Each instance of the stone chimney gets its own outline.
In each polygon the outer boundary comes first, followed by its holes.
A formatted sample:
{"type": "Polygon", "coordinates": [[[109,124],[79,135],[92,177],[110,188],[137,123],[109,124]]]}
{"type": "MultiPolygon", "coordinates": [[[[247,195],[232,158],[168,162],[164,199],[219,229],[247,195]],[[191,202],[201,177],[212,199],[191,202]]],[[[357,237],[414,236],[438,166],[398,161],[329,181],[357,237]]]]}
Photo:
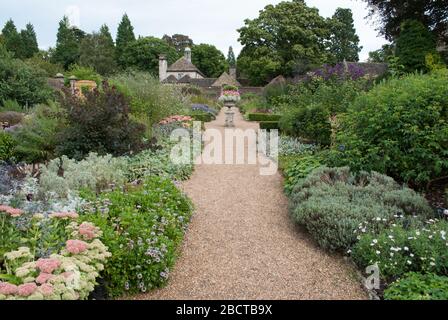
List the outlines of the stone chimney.
{"type": "Polygon", "coordinates": [[[164,81],[167,77],[167,73],[168,65],[167,59],[165,55],[160,55],[159,58],[159,80],[160,82],[164,81]]]}
{"type": "Polygon", "coordinates": [[[192,61],[192,53],[190,48],[188,47],[186,48],[185,49],[185,59],[190,62],[192,61]]]}

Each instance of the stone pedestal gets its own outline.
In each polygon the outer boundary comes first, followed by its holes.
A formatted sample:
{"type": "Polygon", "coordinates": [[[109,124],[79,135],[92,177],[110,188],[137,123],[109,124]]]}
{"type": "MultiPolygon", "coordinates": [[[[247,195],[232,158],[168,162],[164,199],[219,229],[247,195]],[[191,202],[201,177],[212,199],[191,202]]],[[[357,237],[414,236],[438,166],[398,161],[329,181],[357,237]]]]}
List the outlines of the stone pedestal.
{"type": "Polygon", "coordinates": [[[226,117],[225,122],[225,127],[229,128],[233,128],[235,127],[234,120],[235,112],[230,109],[229,109],[226,111],[225,112],[226,117]]]}

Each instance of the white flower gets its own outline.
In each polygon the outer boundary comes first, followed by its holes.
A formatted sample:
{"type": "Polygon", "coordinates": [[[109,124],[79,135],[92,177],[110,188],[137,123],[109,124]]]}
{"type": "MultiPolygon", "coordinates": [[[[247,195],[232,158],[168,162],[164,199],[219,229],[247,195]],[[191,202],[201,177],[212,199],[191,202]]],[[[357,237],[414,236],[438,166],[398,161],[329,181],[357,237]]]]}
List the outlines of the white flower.
{"type": "Polygon", "coordinates": [[[407,259],[407,263],[408,265],[412,265],[412,261],[408,260],[407,259]]]}
{"type": "Polygon", "coordinates": [[[448,216],[448,209],[445,209],[443,213],[444,215],[448,216]]]}
{"type": "Polygon", "coordinates": [[[418,230],[416,233],[417,236],[420,236],[421,234],[418,230]]]}
{"type": "Polygon", "coordinates": [[[433,262],[431,262],[430,265],[434,267],[437,265],[433,262]]]}
{"type": "Polygon", "coordinates": [[[381,252],[377,250],[376,253],[378,255],[382,254],[381,253],[381,252]]]}
{"type": "Polygon", "coordinates": [[[409,248],[408,247],[404,247],[405,252],[406,251],[409,251],[409,248]]]}
{"type": "Polygon", "coordinates": [[[415,255],[411,253],[410,256],[410,257],[414,257],[415,255]]]}

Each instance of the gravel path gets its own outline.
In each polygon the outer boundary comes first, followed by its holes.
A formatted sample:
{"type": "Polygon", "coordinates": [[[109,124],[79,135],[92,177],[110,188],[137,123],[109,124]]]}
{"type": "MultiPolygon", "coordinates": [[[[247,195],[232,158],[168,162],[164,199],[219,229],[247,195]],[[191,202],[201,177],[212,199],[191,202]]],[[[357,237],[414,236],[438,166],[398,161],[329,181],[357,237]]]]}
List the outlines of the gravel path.
{"type": "MultiPolygon", "coordinates": [[[[171,299],[176,300],[217,299],[221,300],[240,299],[282,299],[286,300],[311,299],[368,299],[356,278],[354,270],[340,257],[327,254],[318,248],[309,238],[305,231],[296,226],[290,219],[287,207],[287,200],[283,193],[281,175],[263,176],[259,175],[259,167],[255,165],[198,165],[191,179],[183,184],[183,188],[195,203],[196,211],[185,239],[181,254],[172,273],[167,287],[135,298],[140,299],[171,299]]],[[[236,114],[236,128],[258,128],[257,124],[244,121],[239,113],[236,114]]],[[[214,122],[207,124],[207,128],[223,130],[224,116],[222,112],[214,122]]]]}

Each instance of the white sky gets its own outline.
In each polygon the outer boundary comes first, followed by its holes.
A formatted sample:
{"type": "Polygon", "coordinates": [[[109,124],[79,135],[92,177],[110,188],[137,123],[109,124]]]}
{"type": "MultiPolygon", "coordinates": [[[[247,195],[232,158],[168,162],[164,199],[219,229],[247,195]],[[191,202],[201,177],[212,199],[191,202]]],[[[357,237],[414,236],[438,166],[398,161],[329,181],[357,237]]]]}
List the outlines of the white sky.
{"type": "MultiPolygon", "coordinates": [[[[39,46],[44,49],[55,45],[58,23],[64,14],[70,13],[74,16],[74,20],[85,32],[97,31],[104,22],[109,26],[114,37],[119,23],[124,12],[128,13],[134,27],[136,35],[161,37],[165,34],[172,34],[179,33],[189,35],[197,44],[202,43],[215,44],[226,56],[229,45],[233,46],[237,55],[242,47],[238,42],[238,34],[236,30],[244,25],[244,19],[257,17],[259,10],[263,9],[265,5],[278,3],[282,0],[145,0],[22,0],[14,2],[5,0],[0,0],[0,29],[9,18],[13,19],[18,29],[24,28],[27,22],[31,22],[34,26],[38,36],[39,46]]],[[[363,48],[361,55],[361,60],[367,59],[369,52],[380,48],[387,41],[378,36],[372,21],[365,19],[368,13],[364,2],[360,0],[306,0],[307,4],[319,8],[321,16],[328,17],[332,16],[337,7],[349,8],[353,11],[357,32],[360,37],[363,48]]]]}

